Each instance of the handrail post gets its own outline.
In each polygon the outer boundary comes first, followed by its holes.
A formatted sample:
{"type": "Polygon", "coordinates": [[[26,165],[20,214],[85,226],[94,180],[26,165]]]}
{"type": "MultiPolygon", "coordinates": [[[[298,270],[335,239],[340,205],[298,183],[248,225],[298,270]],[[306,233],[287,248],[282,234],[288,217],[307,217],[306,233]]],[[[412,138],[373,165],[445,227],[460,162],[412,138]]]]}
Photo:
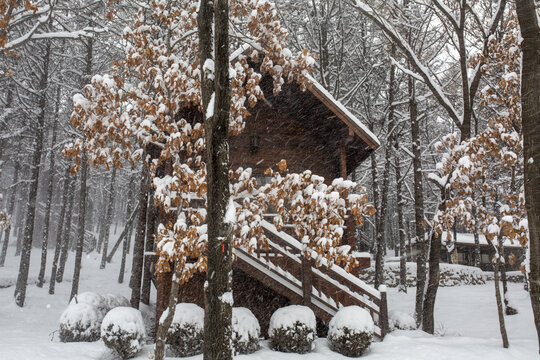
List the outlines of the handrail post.
{"type": "Polygon", "coordinates": [[[389,331],[389,320],[388,316],[387,297],[387,289],[385,285],[381,285],[378,290],[379,290],[381,296],[380,300],[379,309],[379,326],[381,330],[381,338],[382,340],[389,331]]]}
{"type": "Polygon", "coordinates": [[[312,281],[312,268],[310,259],[307,259],[304,253],[301,258],[302,259],[301,268],[302,287],[303,297],[303,305],[310,307],[311,305],[312,281]]]}

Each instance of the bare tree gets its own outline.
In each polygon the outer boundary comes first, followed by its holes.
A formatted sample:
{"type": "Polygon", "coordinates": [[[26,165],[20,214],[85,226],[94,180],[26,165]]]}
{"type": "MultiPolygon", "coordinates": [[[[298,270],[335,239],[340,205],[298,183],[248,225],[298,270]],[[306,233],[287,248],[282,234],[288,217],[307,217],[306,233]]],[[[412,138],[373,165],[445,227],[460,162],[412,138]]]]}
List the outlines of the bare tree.
{"type": "Polygon", "coordinates": [[[46,92],[49,78],[49,66],[51,51],[51,42],[47,41],[45,47],[43,61],[43,67],[39,87],[39,107],[40,111],[37,118],[36,131],[36,142],[33,156],[30,182],[30,187],[28,195],[28,205],[25,224],[24,240],[23,240],[20,264],[15,293],[14,293],[16,304],[21,307],[23,306],[25,301],[32,246],[34,227],[38,186],[44,138],[44,130],[47,100],[46,92]]]}
{"type": "Polygon", "coordinates": [[[534,0],[516,0],[516,7],[521,34],[523,40],[521,44],[523,53],[522,62],[521,87],[522,121],[523,128],[525,169],[525,191],[526,205],[529,229],[529,262],[530,266],[529,281],[529,289],[539,344],[540,353],[540,171],[539,167],[540,161],[540,132],[538,127],[540,114],[540,29],[534,0]]]}

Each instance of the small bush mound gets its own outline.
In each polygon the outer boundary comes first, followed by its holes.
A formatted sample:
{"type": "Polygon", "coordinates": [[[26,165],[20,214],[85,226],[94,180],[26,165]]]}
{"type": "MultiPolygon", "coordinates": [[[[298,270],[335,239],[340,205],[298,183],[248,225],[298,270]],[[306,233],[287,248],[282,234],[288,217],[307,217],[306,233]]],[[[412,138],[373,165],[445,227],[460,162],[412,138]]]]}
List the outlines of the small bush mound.
{"type": "Polygon", "coordinates": [[[292,352],[301,354],[309,352],[314,348],[314,342],[316,335],[316,319],[312,310],[306,306],[296,305],[286,306],[275,311],[270,320],[269,329],[270,345],[273,350],[284,352],[292,352]]]}
{"type": "Polygon", "coordinates": [[[412,316],[406,313],[395,310],[389,311],[389,325],[391,330],[397,330],[395,329],[404,330],[414,330],[417,328],[415,320],[412,316]]]}
{"type": "Polygon", "coordinates": [[[130,307],[116,307],[108,312],[103,321],[101,327],[101,336],[106,346],[113,350],[123,359],[128,359],[134,357],[142,348],[146,336],[144,324],[140,311],[130,307]]]}
{"type": "Polygon", "coordinates": [[[257,319],[249,309],[242,307],[236,307],[232,309],[232,335],[233,347],[235,355],[240,354],[251,354],[259,349],[260,326],[257,319]]]}
{"type": "Polygon", "coordinates": [[[70,302],[70,305],[83,303],[92,306],[96,309],[101,313],[101,318],[103,318],[108,311],[108,303],[106,298],[96,293],[92,292],[83,292],[83,293],[75,295],[70,302]]]}
{"type": "MultiPolygon", "coordinates": [[[[167,344],[169,344],[169,348],[174,355],[178,357],[183,357],[196,355],[202,353],[203,347],[204,312],[203,308],[191,303],[181,303],[176,306],[172,323],[168,331],[167,340],[167,344]]],[[[167,311],[161,316],[161,322],[166,317],[167,311]]]]}
{"type": "Polygon", "coordinates": [[[100,326],[102,319],[102,313],[95,308],[95,307],[85,303],[71,303],[62,314],[60,318],[60,329],[59,334],[61,342],[88,342],[100,340],[100,326]]]}
{"type": "Polygon", "coordinates": [[[107,294],[103,296],[106,306],[108,310],[109,311],[117,307],[130,307],[131,305],[130,301],[128,299],[121,295],[109,294],[107,294]]]}
{"type": "Polygon", "coordinates": [[[337,312],[329,323],[328,340],[331,349],[343,355],[351,357],[357,357],[362,355],[371,343],[374,330],[374,324],[369,312],[358,306],[350,306],[342,308],[337,312]]]}

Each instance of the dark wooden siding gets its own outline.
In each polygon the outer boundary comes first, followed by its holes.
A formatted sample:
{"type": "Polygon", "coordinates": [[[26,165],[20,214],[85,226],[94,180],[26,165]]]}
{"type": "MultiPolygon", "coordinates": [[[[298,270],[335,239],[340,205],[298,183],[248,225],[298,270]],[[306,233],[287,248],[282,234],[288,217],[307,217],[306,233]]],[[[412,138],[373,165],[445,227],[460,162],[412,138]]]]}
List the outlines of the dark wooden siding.
{"type": "MultiPolygon", "coordinates": [[[[266,338],[271,315],[279,308],[289,305],[290,303],[288,299],[280,295],[254,278],[249,276],[235,266],[233,273],[233,291],[234,307],[245,307],[251,310],[257,318],[261,327],[261,335],[266,338]]],[[[184,302],[195,303],[204,308],[204,294],[203,287],[205,279],[205,274],[198,273],[192,277],[189,282],[180,287],[179,302],[184,302]]]]}
{"type": "Polygon", "coordinates": [[[323,138],[312,133],[300,124],[298,119],[294,119],[290,114],[279,112],[262,103],[252,110],[252,115],[246,122],[246,127],[243,133],[237,136],[231,136],[229,140],[231,167],[251,167],[256,175],[262,175],[265,169],[272,167],[276,169],[275,164],[283,159],[287,161],[289,172],[299,173],[305,170],[309,170],[318,175],[323,176],[330,181],[338,175],[339,166],[334,149],[328,149],[323,138]],[[258,151],[254,152],[251,143],[254,136],[258,137],[259,145],[258,151]]]}

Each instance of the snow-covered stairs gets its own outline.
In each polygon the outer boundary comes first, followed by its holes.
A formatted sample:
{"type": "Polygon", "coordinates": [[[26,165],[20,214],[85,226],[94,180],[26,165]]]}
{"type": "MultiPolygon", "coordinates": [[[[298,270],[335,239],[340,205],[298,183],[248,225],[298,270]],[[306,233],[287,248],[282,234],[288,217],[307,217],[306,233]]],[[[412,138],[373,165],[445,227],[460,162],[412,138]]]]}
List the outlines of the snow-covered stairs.
{"type": "MultiPolygon", "coordinates": [[[[235,265],[243,271],[290,300],[294,304],[303,304],[306,292],[301,280],[308,277],[303,273],[302,258],[302,246],[300,242],[285,232],[277,230],[275,226],[269,222],[263,220],[263,228],[269,240],[266,247],[259,246],[254,252],[250,253],[242,249],[235,249],[237,260],[235,265]]],[[[374,334],[381,339],[388,331],[388,315],[385,291],[378,291],[337,265],[329,268],[325,266],[315,267],[312,261],[309,277],[311,285],[310,306],[318,317],[328,322],[340,307],[352,305],[357,305],[369,311],[376,325],[374,334]]]]}

